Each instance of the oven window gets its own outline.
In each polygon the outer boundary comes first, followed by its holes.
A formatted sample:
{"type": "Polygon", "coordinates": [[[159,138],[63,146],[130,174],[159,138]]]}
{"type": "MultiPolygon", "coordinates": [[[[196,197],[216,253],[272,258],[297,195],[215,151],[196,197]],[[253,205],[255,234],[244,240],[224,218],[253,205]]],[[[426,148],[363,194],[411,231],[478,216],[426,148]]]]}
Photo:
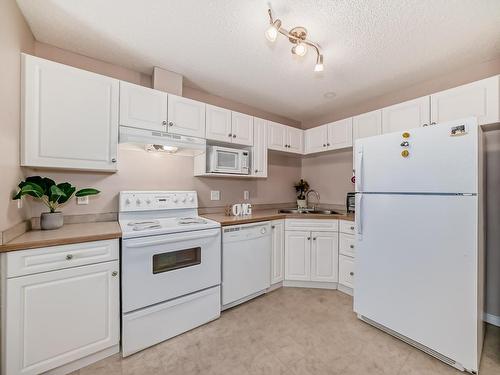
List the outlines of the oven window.
{"type": "Polygon", "coordinates": [[[170,271],[186,267],[197,265],[201,263],[201,247],[195,247],[193,248],[185,249],[172,252],[157,254],[153,255],[153,274],[161,273],[170,271]]]}
{"type": "Polygon", "coordinates": [[[237,162],[238,164],[238,154],[233,152],[219,151],[217,151],[217,157],[218,161],[217,166],[218,168],[231,169],[237,169],[238,167],[237,162]]]}

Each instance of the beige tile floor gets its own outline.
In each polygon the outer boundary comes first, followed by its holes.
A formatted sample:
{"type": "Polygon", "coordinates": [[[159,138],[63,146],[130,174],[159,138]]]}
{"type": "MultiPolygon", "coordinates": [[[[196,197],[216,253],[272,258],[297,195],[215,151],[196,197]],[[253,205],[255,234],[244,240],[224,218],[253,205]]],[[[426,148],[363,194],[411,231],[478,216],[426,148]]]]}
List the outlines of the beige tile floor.
{"type": "MultiPolygon", "coordinates": [[[[377,374],[426,375],[463,374],[412,347],[358,320],[352,310],[352,298],[340,292],[315,289],[283,288],[225,312],[218,320],[210,323],[124,359],[117,355],[108,358],[76,372],[71,375],[145,375],[154,374],[183,375],[200,374],[271,375],[275,374],[304,375],[342,374],[346,375],[377,374]]],[[[500,328],[488,326],[481,366],[480,375],[500,375],[500,328]]]]}

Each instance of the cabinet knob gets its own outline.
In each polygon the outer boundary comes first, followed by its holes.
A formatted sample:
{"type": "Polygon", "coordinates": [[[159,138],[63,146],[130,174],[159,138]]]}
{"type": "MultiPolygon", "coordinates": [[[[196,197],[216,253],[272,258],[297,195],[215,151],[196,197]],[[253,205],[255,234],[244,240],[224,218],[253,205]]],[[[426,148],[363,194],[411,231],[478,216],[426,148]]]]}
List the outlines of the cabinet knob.
{"type": "Polygon", "coordinates": [[[228,137],[232,137],[232,133],[230,133],[229,132],[228,137]]]}
{"type": "Polygon", "coordinates": [[[430,125],[436,125],[436,122],[431,122],[430,125]]]}
{"type": "Polygon", "coordinates": [[[163,121],[162,122],[163,125],[167,125],[167,121],[165,120],[163,121]]]}
{"type": "Polygon", "coordinates": [[[67,254],[66,256],[66,260],[72,260],[73,259],[73,255],[71,254],[67,254]]]}
{"type": "Polygon", "coordinates": [[[355,229],[354,226],[351,226],[350,229],[353,230],[355,229]]]}
{"type": "Polygon", "coordinates": [[[427,127],[428,125],[429,124],[425,123],[424,122],[423,127],[427,127]]]}
{"type": "Polygon", "coordinates": [[[175,124],[173,122],[169,122],[168,124],[169,126],[173,126],[175,124]]]}
{"type": "Polygon", "coordinates": [[[354,272],[351,271],[349,274],[351,275],[349,276],[354,276],[354,272]]]}
{"type": "Polygon", "coordinates": [[[119,274],[118,273],[117,271],[113,271],[111,275],[114,277],[115,277],[119,274]]]}
{"type": "Polygon", "coordinates": [[[326,144],[323,144],[323,147],[326,147],[326,144]]]}
{"type": "Polygon", "coordinates": [[[351,244],[350,247],[352,249],[354,249],[354,245],[351,244]]]}
{"type": "Polygon", "coordinates": [[[311,240],[311,237],[307,237],[307,240],[311,240]]]}
{"type": "Polygon", "coordinates": [[[235,138],[236,138],[236,134],[233,134],[232,137],[235,138]]]}
{"type": "Polygon", "coordinates": [[[272,225],[271,228],[274,229],[275,229],[275,225],[272,225]]]}
{"type": "Polygon", "coordinates": [[[258,169],[255,169],[255,173],[258,173],[258,169]]]}
{"type": "Polygon", "coordinates": [[[311,239],[315,240],[318,238],[314,237],[311,239]]]}
{"type": "Polygon", "coordinates": [[[327,143],[327,146],[330,146],[330,143],[327,143]]]}
{"type": "Polygon", "coordinates": [[[112,163],[116,163],[117,161],[117,159],[116,158],[112,158],[111,161],[112,163]]]}

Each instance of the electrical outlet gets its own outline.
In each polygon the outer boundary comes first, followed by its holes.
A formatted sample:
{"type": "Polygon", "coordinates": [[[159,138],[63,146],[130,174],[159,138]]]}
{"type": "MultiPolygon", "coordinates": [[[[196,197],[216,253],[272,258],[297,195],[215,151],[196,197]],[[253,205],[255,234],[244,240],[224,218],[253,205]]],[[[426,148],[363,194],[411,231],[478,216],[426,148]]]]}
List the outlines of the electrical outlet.
{"type": "Polygon", "coordinates": [[[246,191],[245,189],[244,194],[244,198],[242,199],[246,200],[249,200],[249,191],[246,191]]]}
{"type": "Polygon", "coordinates": [[[77,204],[80,205],[88,205],[89,203],[89,198],[88,196],[85,196],[81,197],[76,197],[77,204]]]}
{"type": "Polygon", "coordinates": [[[215,201],[213,200],[220,200],[220,191],[211,191],[210,195],[211,199],[211,200],[215,201]]]}

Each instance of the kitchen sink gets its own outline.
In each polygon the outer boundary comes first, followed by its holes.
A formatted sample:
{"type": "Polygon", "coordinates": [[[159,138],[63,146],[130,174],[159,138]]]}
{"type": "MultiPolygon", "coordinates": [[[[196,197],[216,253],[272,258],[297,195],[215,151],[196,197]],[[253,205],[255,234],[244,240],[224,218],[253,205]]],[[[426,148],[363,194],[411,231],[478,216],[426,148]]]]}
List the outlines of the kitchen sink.
{"type": "Polygon", "coordinates": [[[332,210],[308,209],[281,209],[280,208],[279,213],[300,214],[305,214],[303,215],[312,214],[335,215],[340,215],[341,213],[337,211],[332,210]]]}

